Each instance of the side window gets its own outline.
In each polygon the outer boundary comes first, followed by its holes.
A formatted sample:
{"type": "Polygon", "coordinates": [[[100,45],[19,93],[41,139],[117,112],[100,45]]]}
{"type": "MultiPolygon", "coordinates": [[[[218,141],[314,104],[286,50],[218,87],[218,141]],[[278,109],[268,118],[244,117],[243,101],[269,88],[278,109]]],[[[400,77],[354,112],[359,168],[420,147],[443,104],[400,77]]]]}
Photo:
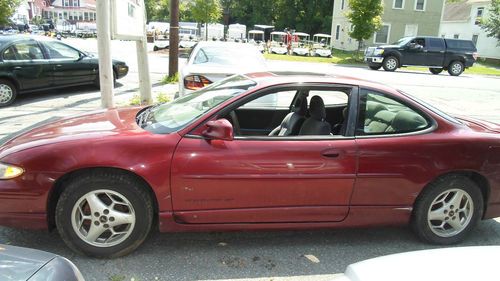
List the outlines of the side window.
{"type": "Polygon", "coordinates": [[[27,60],[44,59],[43,53],[40,48],[36,42],[24,42],[20,43],[17,43],[6,49],[3,54],[3,59],[7,61],[12,60],[27,60]]]}
{"type": "Polygon", "coordinates": [[[381,135],[406,133],[418,131],[428,128],[431,124],[422,115],[406,105],[383,94],[368,90],[362,90],[360,101],[360,106],[357,130],[357,135],[381,135]]]}
{"type": "Polygon", "coordinates": [[[48,41],[50,42],[45,42],[45,46],[46,46],[49,53],[50,58],[55,59],[67,59],[76,60],[80,58],[80,52],[64,44],[58,42],[54,42],[48,41]]]}
{"type": "Polygon", "coordinates": [[[326,107],[332,106],[336,106],[347,105],[348,101],[348,97],[345,92],[339,91],[327,91],[323,90],[321,91],[315,90],[311,90],[310,92],[309,90],[308,100],[308,104],[310,104],[311,99],[313,96],[317,96],[321,97],[326,107]]]}
{"type": "Polygon", "coordinates": [[[249,102],[242,106],[241,108],[250,108],[273,109],[288,109],[294,98],[296,94],[296,91],[283,91],[269,94],[256,99],[249,102]]]}

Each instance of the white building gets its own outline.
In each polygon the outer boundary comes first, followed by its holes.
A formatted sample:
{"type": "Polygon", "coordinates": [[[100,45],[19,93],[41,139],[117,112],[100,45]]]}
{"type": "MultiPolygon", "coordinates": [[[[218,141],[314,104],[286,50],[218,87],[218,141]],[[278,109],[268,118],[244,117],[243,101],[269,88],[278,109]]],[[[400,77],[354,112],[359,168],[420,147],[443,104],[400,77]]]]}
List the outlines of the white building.
{"type": "Polygon", "coordinates": [[[487,18],[490,11],[488,10],[491,0],[470,0],[460,3],[452,3],[446,4],[443,19],[440,28],[440,36],[444,38],[455,38],[472,40],[476,45],[480,57],[489,58],[500,59],[500,48],[497,44],[499,43],[496,38],[488,37],[484,29],[480,28],[480,22],[482,18],[487,18]]]}
{"type": "Polygon", "coordinates": [[[26,24],[29,22],[30,18],[30,4],[28,0],[23,0],[25,1],[21,1],[20,5],[19,5],[11,18],[12,21],[17,24],[26,24]]]}
{"type": "Polygon", "coordinates": [[[58,21],[68,21],[73,24],[79,22],[96,22],[96,0],[45,0],[52,2],[43,12],[43,17],[47,19],[55,19],[58,21]]]}

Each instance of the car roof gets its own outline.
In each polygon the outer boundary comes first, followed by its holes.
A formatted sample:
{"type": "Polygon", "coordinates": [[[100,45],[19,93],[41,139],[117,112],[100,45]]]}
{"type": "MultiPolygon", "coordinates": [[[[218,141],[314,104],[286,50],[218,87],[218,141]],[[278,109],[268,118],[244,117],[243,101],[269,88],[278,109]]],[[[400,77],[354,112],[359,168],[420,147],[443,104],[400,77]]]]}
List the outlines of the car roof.
{"type": "Polygon", "coordinates": [[[17,34],[13,35],[6,35],[0,36],[0,43],[12,42],[22,40],[28,40],[47,41],[53,41],[54,39],[43,36],[37,35],[28,35],[20,34],[17,34]]]}
{"type": "Polygon", "coordinates": [[[373,88],[391,92],[397,91],[393,88],[380,83],[353,77],[332,73],[309,72],[293,71],[269,71],[267,72],[256,72],[244,74],[248,78],[253,80],[263,87],[281,84],[308,83],[320,83],[331,84],[352,85],[367,88],[373,88]]]}

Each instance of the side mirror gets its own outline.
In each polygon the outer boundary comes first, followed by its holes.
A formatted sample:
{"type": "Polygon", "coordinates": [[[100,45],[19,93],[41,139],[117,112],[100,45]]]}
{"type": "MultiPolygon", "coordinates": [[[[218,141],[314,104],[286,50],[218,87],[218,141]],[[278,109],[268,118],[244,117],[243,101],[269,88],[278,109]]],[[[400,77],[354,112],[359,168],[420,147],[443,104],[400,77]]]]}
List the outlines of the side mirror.
{"type": "Polygon", "coordinates": [[[190,58],[189,57],[189,54],[185,53],[180,53],[179,56],[179,58],[186,59],[190,58]]]}
{"type": "Polygon", "coordinates": [[[226,119],[217,119],[219,120],[210,121],[206,123],[206,129],[203,131],[202,136],[210,140],[221,140],[232,141],[234,138],[234,133],[232,124],[226,119]]]}

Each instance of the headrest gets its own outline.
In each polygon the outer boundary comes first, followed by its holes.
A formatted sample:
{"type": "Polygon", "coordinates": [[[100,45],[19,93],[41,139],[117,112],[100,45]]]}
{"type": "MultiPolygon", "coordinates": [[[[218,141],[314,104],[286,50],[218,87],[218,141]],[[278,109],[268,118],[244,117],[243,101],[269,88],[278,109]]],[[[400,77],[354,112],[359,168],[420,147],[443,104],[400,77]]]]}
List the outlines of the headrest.
{"type": "Polygon", "coordinates": [[[392,122],[391,126],[395,131],[400,132],[410,131],[426,127],[428,123],[423,117],[416,113],[411,111],[399,111],[394,118],[393,122],[392,122]]]}
{"type": "Polygon", "coordinates": [[[379,112],[383,110],[387,110],[387,108],[383,105],[377,102],[369,101],[367,101],[366,108],[366,117],[371,119],[373,117],[379,112]]]}
{"type": "Polygon", "coordinates": [[[322,121],[326,118],[326,113],[324,103],[321,97],[317,96],[313,96],[311,99],[309,107],[309,112],[311,117],[317,120],[322,121]]]}
{"type": "Polygon", "coordinates": [[[296,100],[294,105],[293,106],[292,111],[300,115],[305,116],[307,111],[307,99],[304,95],[303,97],[300,97],[296,100]]]}

